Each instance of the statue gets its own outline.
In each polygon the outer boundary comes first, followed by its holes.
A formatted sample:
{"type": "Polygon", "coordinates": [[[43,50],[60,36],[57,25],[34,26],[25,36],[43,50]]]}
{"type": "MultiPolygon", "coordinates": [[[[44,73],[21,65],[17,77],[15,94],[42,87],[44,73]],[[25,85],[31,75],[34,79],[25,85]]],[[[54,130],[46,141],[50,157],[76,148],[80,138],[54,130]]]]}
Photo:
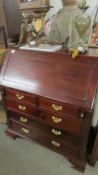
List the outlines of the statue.
{"type": "Polygon", "coordinates": [[[20,36],[18,46],[19,46],[24,43],[28,43],[30,46],[30,42],[36,38],[37,34],[37,33],[34,28],[33,24],[32,20],[33,22],[33,18],[32,14],[30,14],[26,13],[28,14],[23,14],[24,19],[21,25],[20,34],[20,36]]]}
{"type": "MultiPolygon", "coordinates": [[[[69,48],[74,48],[78,47],[78,43],[80,42],[80,38],[81,38],[77,29],[76,24],[76,17],[79,16],[80,16],[84,13],[78,8],[78,4],[77,0],[62,0],[63,4],[63,8],[58,12],[53,23],[52,24],[48,39],[48,41],[52,43],[52,42],[56,44],[64,44],[66,40],[66,38],[70,38],[69,39],[67,44],[69,48]]],[[[85,42],[83,43],[87,43],[89,39],[90,30],[88,26],[87,29],[84,33],[82,37],[84,37],[81,39],[85,42]]]]}
{"type": "MultiPolygon", "coordinates": [[[[87,19],[84,14],[78,6],[78,4],[77,0],[62,0],[63,6],[64,7],[60,10],[59,11],[55,17],[51,26],[51,28],[48,36],[46,36],[44,28],[44,26],[43,24],[39,31],[36,30],[33,22],[34,22],[33,18],[34,19],[38,17],[37,14],[33,13],[32,16],[32,17],[28,15],[25,19],[24,17],[24,22],[21,26],[21,33],[19,42],[19,46],[23,41],[24,43],[23,39],[26,38],[26,43],[28,43],[30,47],[31,46],[37,46],[41,44],[49,44],[56,45],[54,44],[61,45],[62,45],[64,50],[67,52],[70,50],[73,50],[73,48],[78,49],[78,47],[82,46],[83,47],[88,43],[90,31],[90,18],[88,22],[87,19]],[[79,29],[79,19],[84,19],[85,17],[86,24],[85,22],[85,27],[83,27],[83,20],[81,23],[82,27],[81,25],[79,29]],[[35,43],[33,42],[31,41],[35,41],[35,43]]],[[[82,7],[86,7],[85,4],[86,3],[82,0],[83,2],[82,7]]]]}
{"type": "Polygon", "coordinates": [[[44,14],[37,14],[33,12],[24,12],[23,14],[22,12],[23,19],[23,23],[22,21],[20,32],[20,36],[18,44],[16,47],[18,47],[22,45],[23,44],[28,44],[30,46],[34,45],[34,42],[35,40],[37,45],[39,41],[39,39],[40,37],[42,41],[42,38],[41,37],[45,35],[43,31],[43,25],[39,27],[37,23],[37,27],[34,25],[36,20],[36,19],[40,19],[46,14],[42,13],[44,14]]]}

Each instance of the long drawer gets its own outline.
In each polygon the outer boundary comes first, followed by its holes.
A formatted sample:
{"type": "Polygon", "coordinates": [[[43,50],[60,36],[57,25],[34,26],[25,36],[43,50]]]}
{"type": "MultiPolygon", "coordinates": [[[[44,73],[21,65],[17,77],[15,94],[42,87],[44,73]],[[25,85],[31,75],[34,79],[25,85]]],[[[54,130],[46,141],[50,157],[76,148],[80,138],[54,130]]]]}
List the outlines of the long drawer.
{"type": "MultiPolygon", "coordinates": [[[[23,123],[27,124],[31,122],[32,122],[32,117],[39,122],[43,123],[44,125],[48,125],[52,127],[58,128],[59,129],[64,130],[68,132],[76,135],[80,135],[81,133],[81,129],[83,125],[83,121],[82,119],[78,119],[77,117],[77,119],[71,118],[67,116],[58,115],[54,113],[45,111],[41,111],[35,110],[33,111],[32,115],[28,116],[28,115],[25,114],[27,113],[22,114],[18,109],[17,111],[20,112],[19,114],[15,113],[14,110],[13,111],[14,113],[9,112],[9,116],[16,118],[17,120],[23,123]]],[[[9,106],[8,106],[8,109],[13,109],[9,106]]],[[[14,109],[16,110],[16,108],[14,109]]]]}
{"type": "Polygon", "coordinates": [[[9,120],[17,122],[25,126],[26,127],[28,127],[30,129],[33,127],[42,129],[46,135],[50,135],[51,137],[55,137],[55,138],[60,140],[67,145],[73,145],[71,146],[80,148],[81,147],[80,142],[81,136],[76,136],[66,132],[61,129],[59,129],[55,127],[44,125],[43,124],[38,121],[40,120],[33,120],[36,118],[32,116],[32,118],[27,117],[29,116],[18,114],[14,113],[15,112],[8,111],[8,116],[9,120]]]}
{"type": "Polygon", "coordinates": [[[47,146],[52,149],[58,152],[63,152],[68,154],[72,154],[76,156],[78,155],[79,151],[80,150],[76,148],[78,147],[72,147],[72,145],[68,145],[68,146],[61,141],[61,140],[51,136],[48,134],[47,136],[46,133],[38,126],[37,128],[36,125],[34,125],[31,127],[23,125],[20,123],[16,121],[11,121],[10,124],[11,125],[10,128],[18,134],[16,135],[19,135],[24,136],[28,138],[33,139],[42,144],[43,145],[47,146]]]}

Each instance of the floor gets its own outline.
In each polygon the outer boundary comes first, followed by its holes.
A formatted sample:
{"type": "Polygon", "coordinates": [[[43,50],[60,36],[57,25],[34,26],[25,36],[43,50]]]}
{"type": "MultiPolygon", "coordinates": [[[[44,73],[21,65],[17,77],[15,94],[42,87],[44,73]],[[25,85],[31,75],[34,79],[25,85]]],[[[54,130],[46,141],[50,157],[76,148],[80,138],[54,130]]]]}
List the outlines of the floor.
{"type": "MultiPolygon", "coordinates": [[[[29,141],[22,139],[17,138],[19,139],[14,140],[5,134],[6,124],[0,124],[0,175],[83,175],[83,173],[81,173],[71,168],[71,165],[63,156],[56,153],[48,149],[33,142],[33,143],[29,141]]],[[[87,164],[86,169],[84,175],[97,175],[98,173],[98,162],[97,162],[95,167],[92,167],[87,164]]],[[[2,110],[2,112],[0,112],[0,116],[2,119],[2,115],[6,116],[4,115],[2,110]]]]}

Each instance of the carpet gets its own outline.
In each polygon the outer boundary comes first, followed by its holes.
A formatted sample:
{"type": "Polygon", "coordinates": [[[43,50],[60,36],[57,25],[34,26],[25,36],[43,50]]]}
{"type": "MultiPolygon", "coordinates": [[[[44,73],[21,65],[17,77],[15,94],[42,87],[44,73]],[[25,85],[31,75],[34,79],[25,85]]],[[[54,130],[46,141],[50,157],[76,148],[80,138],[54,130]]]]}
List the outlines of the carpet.
{"type": "Polygon", "coordinates": [[[71,164],[67,161],[65,157],[54,152],[42,146],[35,143],[36,142],[31,142],[27,140],[18,138],[15,140],[7,136],[6,137],[5,130],[7,126],[4,124],[0,124],[0,175],[97,175],[98,173],[98,162],[97,162],[95,167],[94,168],[88,165],[86,166],[86,170],[84,174],[77,171],[71,168],[71,164]]]}

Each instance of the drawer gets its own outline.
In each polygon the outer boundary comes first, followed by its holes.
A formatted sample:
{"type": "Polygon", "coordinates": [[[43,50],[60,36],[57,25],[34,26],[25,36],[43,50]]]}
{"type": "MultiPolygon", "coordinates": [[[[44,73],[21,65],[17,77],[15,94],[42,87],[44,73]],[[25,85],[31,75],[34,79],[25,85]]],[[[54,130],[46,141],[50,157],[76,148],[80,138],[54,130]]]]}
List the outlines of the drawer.
{"type": "Polygon", "coordinates": [[[8,111],[8,114],[9,120],[14,121],[15,121],[22,124],[23,125],[24,125],[29,128],[32,128],[33,127],[42,129],[45,134],[48,135],[49,135],[54,138],[60,140],[67,145],[73,145],[71,146],[80,148],[80,136],[75,136],[62,130],[57,128],[44,125],[34,120],[33,117],[31,117],[24,115],[18,114],[14,112],[10,111],[8,111]]]}
{"type": "MultiPolygon", "coordinates": [[[[30,125],[32,124],[32,120],[34,120],[31,118],[33,117],[25,114],[21,114],[16,112],[10,111],[8,111],[8,119],[11,120],[12,119],[13,121],[13,119],[23,124],[30,125]]],[[[35,116],[36,114],[36,112],[32,114],[35,116]]]]}
{"type": "Polygon", "coordinates": [[[60,102],[59,102],[45,98],[44,99],[43,97],[39,99],[39,107],[43,109],[55,112],[59,114],[68,115],[76,118],[80,116],[81,117],[83,117],[83,113],[80,113],[80,111],[77,107],[67,104],[60,102]]]}
{"type": "Polygon", "coordinates": [[[26,114],[31,115],[35,114],[36,110],[35,106],[29,104],[25,104],[20,102],[18,102],[11,100],[6,99],[5,101],[6,107],[7,109],[15,111],[26,114]]]}
{"type": "Polygon", "coordinates": [[[44,121],[42,122],[44,122],[50,125],[50,126],[54,126],[54,127],[63,129],[71,133],[79,135],[77,134],[81,134],[81,131],[83,123],[83,119],[77,118],[72,118],[68,116],[63,116],[59,114],[59,115],[56,114],[52,112],[42,111],[40,109],[38,117],[44,121]]]}
{"type": "Polygon", "coordinates": [[[5,90],[5,94],[6,98],[8,98],[20,101],[20,102],[24,102],[36,105],[36,96],[31,94],[28,94],[28,93],[17,90],[13,90],[8,88],[6,89],[5,90]]]}
{"type": "Polygon", "coordinates": [[[78,154],[78,149],[74,147],[71,147],[71,145],[69,146],[68,147],[59,140],[54,137],[48,136],[50,135],[45,135],[45,134],[41,128],[39,127],[34,126],[30,127],[23,125],[17,122],[12,122],[11,120],[11,129],[16,132],[17,132],[18,135],[24,136],[26,137],[34,140],[45,146],[50,148],[56,151],[62,153],[60,152],[64,153],[62,152],[69,154],[69,153],[73,154],[77,156],[78,154]]]}

